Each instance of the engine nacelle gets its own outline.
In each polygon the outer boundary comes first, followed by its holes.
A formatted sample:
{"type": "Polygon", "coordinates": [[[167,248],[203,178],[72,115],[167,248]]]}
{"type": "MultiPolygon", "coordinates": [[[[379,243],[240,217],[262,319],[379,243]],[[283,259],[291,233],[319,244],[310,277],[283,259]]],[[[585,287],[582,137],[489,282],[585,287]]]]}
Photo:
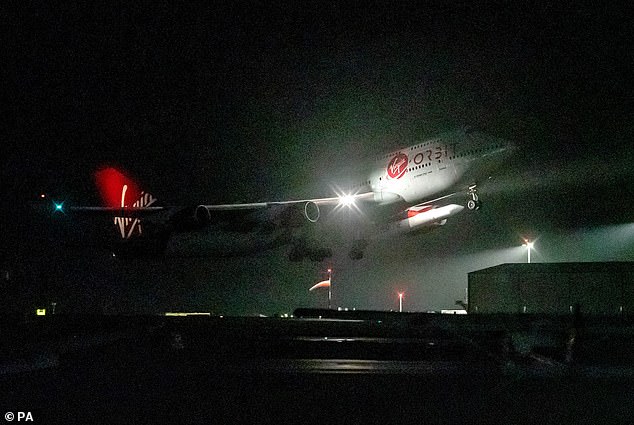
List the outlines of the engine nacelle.
{"type": "Polygon", "coordinates": [[[211,220],[211,215],[208,209],[203,205],[198,205],[194,211],[194,220],[197,225],[201,227],[207,226],[211,220]]]}
{"type": "Polygon", "coordinates": [[[305,203],[304,208],[304,215],[308,221],[309,221],[313,223],[317,222],[320,217],[320,211],[319,207],[316,203],[312,201],[309,201],[305,203]]]}
{"type": "Polygon", "coordinates": [[[178,212],[171,217],[170,222],[172,228],[178,231],[188,231],[200,229],[208,225],[211,220],[211,215],[208,209],[203,205],[199,205],[194,207],[189,207],[178,212]]]}

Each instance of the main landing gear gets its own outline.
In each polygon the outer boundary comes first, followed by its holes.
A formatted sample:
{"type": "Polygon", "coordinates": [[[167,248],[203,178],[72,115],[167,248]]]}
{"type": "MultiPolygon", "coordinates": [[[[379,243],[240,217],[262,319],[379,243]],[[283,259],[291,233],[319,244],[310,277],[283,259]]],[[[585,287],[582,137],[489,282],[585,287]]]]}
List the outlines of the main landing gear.
{"type": "Polygon", "coordinates": [[[477,192],[477,188],[475,184],[468,187],[468,195],[471,199],[470,198],[467,202],[467,208],[472,211],[475,211],[480,209],[482,204],[478,197],[477,192]]]}

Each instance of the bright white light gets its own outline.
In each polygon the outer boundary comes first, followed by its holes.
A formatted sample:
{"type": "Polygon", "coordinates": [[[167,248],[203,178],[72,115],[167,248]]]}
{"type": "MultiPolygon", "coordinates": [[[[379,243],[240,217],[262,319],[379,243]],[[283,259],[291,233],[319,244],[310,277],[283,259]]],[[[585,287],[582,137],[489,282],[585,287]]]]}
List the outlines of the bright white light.
{"type": "Polygon", "coordinates": [[[530,263],[531,263],[531,250],[532,250],[534,246],[534,242],[527,240],[524,241],[526,242],[522,245],[527,248],[527,262],[530,263]]]}
{"type": "Polygon", "coordinates": [[[344,195],[339,197],[339,204],[344,206],[349,207],[354,205],[355,200],[354,196],[350,195],[344,195]]]}

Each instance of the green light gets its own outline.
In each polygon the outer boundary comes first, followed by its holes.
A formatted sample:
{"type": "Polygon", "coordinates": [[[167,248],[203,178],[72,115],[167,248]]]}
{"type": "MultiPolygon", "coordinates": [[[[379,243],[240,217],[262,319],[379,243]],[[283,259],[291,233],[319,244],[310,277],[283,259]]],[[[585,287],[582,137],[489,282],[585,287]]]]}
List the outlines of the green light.
{"type": "Polygon", "coordinates": [[[58,212],[63,212],[63,202],[61,203],[54,203],[55,207],[55,211],[58,212]]]}

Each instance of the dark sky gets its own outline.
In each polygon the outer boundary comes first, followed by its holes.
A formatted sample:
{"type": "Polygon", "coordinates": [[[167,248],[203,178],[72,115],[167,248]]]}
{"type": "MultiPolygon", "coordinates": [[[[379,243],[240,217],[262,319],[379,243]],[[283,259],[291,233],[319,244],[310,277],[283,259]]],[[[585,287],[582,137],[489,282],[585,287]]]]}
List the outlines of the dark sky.
{"type": "Polygon", "coordinates": [[[57,302],[68,311],[155,312],[170,309],[202,310],[237,314],[270,313],[323,302],[305,290],[320,277],[325,264],[289,264],[283,249],[252,259],[174,259],[126,263],[101,258],[101,252],[75,246],[77,229],[55,229],[52,220],[35,216],[27,206],[41,190],[75,203],[97,203],[91,175],[102,164],[116,164],[134,173],[163,203],[176,204],[270,200],[328,195],[329,177],[367,155],[410,144],[468,124],[518,143],[524,150],[491,186],[487,208],[476,216],[461,216],[437,232],[373,245],[360,263],[347,260],[345,243],[339,243],[332,262],[339,280],[335,297],[342,306],[388,309],[397,306],[396,289],[404,289],[411,309],[450,308],[464,293],[466,272],[507,261],[523,261],[525,252],[515,248],[525,234],[538,238],[536,261],[632,260],[632,163],[634,41],[629,16],[617,7],[504,3],[485,5],[456,2],[374,2],[244,3],[198,7],[187,3],[109,4],[27,4],[8,10],[3,19],[9,36],[3,44],[4,85],[2,178],[4,195],[2,265],[11,271],[12,283],[4,282],[5,303],[21,304],[57,302]],[[60,241],[66,231],[74,243],[60,241]]]}

